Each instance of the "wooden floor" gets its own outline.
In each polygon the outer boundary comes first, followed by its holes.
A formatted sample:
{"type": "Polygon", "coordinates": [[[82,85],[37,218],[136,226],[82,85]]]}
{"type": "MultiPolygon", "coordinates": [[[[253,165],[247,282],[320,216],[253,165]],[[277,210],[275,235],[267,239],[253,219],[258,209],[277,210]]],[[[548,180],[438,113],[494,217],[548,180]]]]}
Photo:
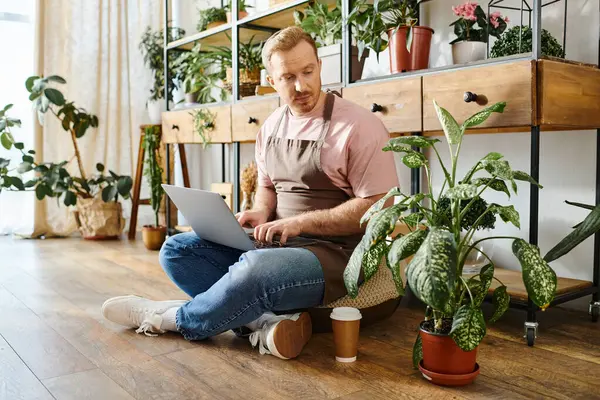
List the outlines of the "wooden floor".
{"type": "Polygon", "coordinates": [[[586,314],[551,308],[540,316],[540,335],[534,348],[527,348],[522,338],[524,314],[513,310],[497,325],[489,330],[477,356],[482,372],[473,385],[458,389],[442,388],[429,383],[411,367],[411,351],[421,311],[402,307],[388,320],[362,330],[358,362],[351,364],[336,363],[333,356],[332,335],[326,334],[314,335],[299,359],[288,361],[261,355],[244,340],[227,333],[203,342],[192,343],[173,333],[157,337],[147,337],[119,327],[103,319],[100,312],[102,302],[112,296],[134,293],[156,299],[183,299],[187,298],[166,277],[157,262],[157,253],[146,251],[140,242],[87,242],[79,239],[15,240],[0,237],[0,399],[227,399],[376,399],[417,398],[440,399],[510,399],[533,398],[582,399],[600,398],[600,324],[592,324],[586,314]]]}

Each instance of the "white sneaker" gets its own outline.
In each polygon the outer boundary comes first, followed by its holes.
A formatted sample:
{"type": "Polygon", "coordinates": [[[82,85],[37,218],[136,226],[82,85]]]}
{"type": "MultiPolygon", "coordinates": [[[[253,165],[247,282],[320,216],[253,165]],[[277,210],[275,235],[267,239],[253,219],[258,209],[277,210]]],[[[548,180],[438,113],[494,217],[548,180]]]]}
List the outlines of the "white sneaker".
{"type": "Polygon", "coordinates": [[[105,318],[111,321],[130,328],[137,328],[136,333],[143,333],[148,336],[158,336],[151,333],[165,333],[165,330],[160,328],[163,321],[162,314],[174,307],[179,308],[188,302],[183,300],[163,301],[155,301],[132,295],[129,296],[121,296],[108,299],[102,306],[102,313],[105,318]]]}
{"type": "Polygon", "coordinates": [[[246,326],[254,331],[249,336],[250,342],[254,348],[258,344],[260,354],[271,354],[282,359],[290,359],[298,356],[312,335],[312,324],[310,316],[307,312],[290,315],[277,315],[270,313],[266,313],[250,324],[246,326]]]}

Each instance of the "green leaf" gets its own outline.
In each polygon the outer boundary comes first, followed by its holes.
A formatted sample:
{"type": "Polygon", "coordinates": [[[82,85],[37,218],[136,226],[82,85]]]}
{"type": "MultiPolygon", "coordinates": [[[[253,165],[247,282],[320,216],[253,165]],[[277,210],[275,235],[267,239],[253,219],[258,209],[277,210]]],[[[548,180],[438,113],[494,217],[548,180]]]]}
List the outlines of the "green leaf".
{"type": "Polygon", "coordinates": [[[398,187],[393,187],[395,188],[390,189],[386,195],[385,195],[379,200],[372,205],[365,213],[362,217],[360,221],[361,226],[367,221],[376,213],[382,209],[388,199],[394,196],[402,195],[402,193],[398,187]]]}
{"type": "Polygon", "coordinates": [[[477,347],[486,335],[486,326],[483,314],[479,307],[473,307],[469,305],[462,305],[457,311],[454,316],[450,335],[458,346],[464,351],[472,351],[477,347]]]}
{"type": "Polygon", "coordinates": [[[483,168],[482,162],[486,161],[499,160],[504,157],[503,156],[502,154],[495,152],[490,152],[473,166],[465,176],[465,177],[462,182],[465,183],[469,183],[475,173],[483,168]]]}
{"type": "Polygon", "coordinates": [[[63,94],[59,91],[55,89],[51,88],[48,88],[44,90],[44,94],[49,101],[58,106],[61,106],[65,104],[65,100],[63,94]]]}
{"type": "Polygon", "coordinates": [[[11,181],[13,186],[14,186],[19,190],[25,190],[25,187],[21,179],[17,177],[11,177],[11,181]]]}
{"type": "Polygon", "coordinates": [[[445,109],[439,106],[435,100],[433,102],[439,120],[442,126],[444,132],[447,139],[450,144],[458,144],[462,138],[463,132],[458,124],[452,115],[445,109]]]}
{"type": "Polygon", "coordinates": [[[499,102],[482,110],[476,113],[467,119],[463,124],[464,129],[468,129],[470,127],[478,125],[486,121],[493,111],[494,112],[503,113],[504,109],[506,105],[506,102],[499,102]]]}
{"type": "Polygon", "coordinates": [[[412,360],[414,369],[418,369],[418,367],[420,363],[423,358],[422,339],[420,333],[418,333],[415,342],[413,346],[412,360]]]}
{"type": "Polygon", "coordinates": [[[545,255],[544,260],[549,263],[565,255],[582,242],[591,236],[600,231],[600,205],[597,205],[576,228],[556,245],[545,255]]]}
{"type": "Polygon", "coordinates": [[[35,155],[37,153],[33,150],[29,150],[28,153],[32,155],[35,155]]]}
{"type": "Polygon", "coordinates": [[[363,260],[363,268],[365,279],[365,281],[369,280],[377,271],[379,267],[382,258],[388,249],[388,248],[384,239],[364,253],[363,260]]]}
{"type": "Polygon", "coordinates": [[[36,197],[38,200],[42,200],[47,194],[49,192],[50,192],[44,184],[40,184],[35,188],[36,197]]]}
{"type": "Polygon", "coordinates": [[[422,153],[414,151],[409,151],[406,155],[402,157],[402,161],[407,167],[412,168],[419,168],[427,163],[427,159],[426,158],[422,153]]]}
{"type": "Polygon", "coordinates": [[[492,301],[495,309],[494,313],[488,322],[492,323],[496,322],[506,311],[509,307],[510,301],[510,296],[507,292],[507,287],[503,285],[495,289],[493,295],[492,301]]]}
{"type": "Polygon", "coordinates": [[[102,172],[103,172],[105,168],[103,164],[101,163],[97,163],[96,166],[97,171],[102,172]]]}
{"type": "Polygon", "coordinates": [[[13,104],[8,104],[3,108],[2,112],[3,110],[3,116],[4,114],[4,113],[13,107],[13,104]]]}
{"type": "Polygon", "coordinates": [[[474,198],[477,194],[477,186],[474,184],[459,184],[449,189],[445,192],[445,197],[452,199],[464,200],[474,198]]]}
{"type": "Polygon", "coordinates": [[[474,302],[475,306],[480,306],[485,298],[489,290],[494,274],[494,268],[493,264],[489,263],[482,268],[479,275],[479,280],[478,282],[480,286],[477,295],[474,295],[474,302]]]}
{"type": "Polygon", "coordinates": [[[2,185],[3,187],[8,188],[12,185],[12,177],[10,176],[4,176],[2,180],[2,185]]]}
{"type": "Polygon", "coordinates": [[[506,193],[510,199],[510,192],[505,182],[501,179],[493,178],[481,177],[483,178],[477,178],[472,181],[472,184],[478,187],[487,185],[493,190],[501,192],[506,193]]]}
{"type": "Polygon", "coordinates": [[[56,83],[66,84],[66,80],[59,76],[55,75],[52,75],[45,78],[49,81],[58,82],[56,83]]]}
{"type": "Polygon", "coordinates": [[[516,180],[525,181],[535,185],[539,187],[539,188],[543,188],[544,187],[537,182],[528,174],[522,171],[518,171],[513,171],[513,175],[512,178],[516,180]]]}
{"type": "Polygon", "coordinates": [[[388,146],[394,147],[406,145],[404,146],[413,146],[421,148],[428,148],[432,146],[436,143],[441,141],[439,139],[435,139],[418,136],[406,136],[402,137],[393,138],[388,141],[388,146]]]}
{"type": "Polygon", "coordinates": [[[121,176],[117,182],[117,186],[118,192],[121,196],[125,196],[124,197],[130,193],[133,183],[132,178],[128,176],[121,176]]]}
{"type": "Polygon", "coordinates": [[[35,186],[35,185],[37,182],[36,178],[28,181],[24,184],[25,188],[29,188],[35,186]]]}
{"type": "Polygon", "coordinates": [[[34,171],[44,174],[45,173],[49,170],[47,166],[43,165],[39,165],[34,168],[34,171]]]}
{"type": "Polygon", "coordinates": [[[523,281],[530,299],[543,310],[547,308],[554,298],[557,285],[557,278],[555,273],[541,256],[538,247],[531,244],[521,239],[516,239],[512,245],[512,251],[521,264],[523,281]]]}
{"type": "Polygon", "coordinates": [[[413,293],[422,301],[436,310],[443,310],[447,301],[449,300],[451,291],[454,290],[454,286],[456,277],[456,245],[453,234],[439,228],[432,228],[420,247],[407,267],[407,279],[413,293]]]}
{"type": "Polygon", "coordinates": [[[487,172],[491,174],[492,176],[497,177],[508,180],[513,179],[513,173],[508,162],[504,160],[483,160],[482,163],[487,172]]]}
{"type": "Polygon", "coordinates": [[[4,132],[0,137],[0,141],[2,145],[5,149],[10,150],[12,146],[13,142],[8,132],[4,132]]]}
{"type": "Polygon", "coordinates": [[[25,85],[28,92],[31,92],[35,81],[40,78],[37,76],[30,76],[26,81],[25,85]]]}
{"type": "Polygon", "coordinates": [[[34,158],[31,156],[27,155],[23,155],[22,158],[23,162],[28,162],[32,164],[34,163],[34,158]]]}
{"type": "Polygon", "coordinates": [[[24,162],[20,163],[17,169],[17,172],[21,174],[25,173],[32,170],[33,168],[32,164],[29,162],[24,162]]]}
{"type": "Polygon", "coordinates": [[[390,265],[389,258],[386,258],[386,264],[387,268],[391,271],[393,280],[396,288],[396,290],[399,296],[403,296],[405,294],[405,290],[404,286],[400,267],[400,263],[398,263],[394,266],[390,265]]]}
{"type": "Polygon", "coordinates": [[[18,149],[19,150],[23,150],[24,148],[24,144],[21,142],[17,142],[19,143],[14,143],[14,147],[18,149]]]}
{"type": "Polygon", "coordinates": [[[401,219],[403,223],[404,223],[411,228],[415,228],[418,224],[422,220],[424,216],[422,212],[416,212],[402,218],[401,219]]]}
{"type": "Polygon", "coordinates": [[[358,281],[365,252],[367,252],[370,247],[369,241],[364,235],[360,242],[353,251],[343,274],[344,283],[348,293],[352,297],[356,297],[358,293],[358,281]]]}
{"type": "Polygon", "coordinates": [[[492,204],[490,207],[491,211],[500,215],[501,219],[506,223],[510,222],[515,226],[520,229],[520,218],[519,214],[516,210],[513,205],[507,206],[503,206],[496,204],[492,204]]]}
{"type": "Polygon", "coordinates": [[[77,200],[75,193],[71,191],[67,191],[65,194],[64,201],[64,205],[67,206],[73,206],[76,204],[77,200]]]}
{"type": "Polygon", "coordinates": [[[0,169],[7,168],[10,164],[10,160],[8,159],[0,158],[0,169]]]}
{"type": "Polygon", "coordinates": [[[592,210],[596,207],[594,206],[576,202],[566,201],[564,202],[567,203],[567,204],[582,208],[589,210],[592,210]]]}
{"type": "Polygon", "coordinates": [[[116,186],[112,185],[108,186],[106,186],[102,191],[102,198],[104,202],[110,202],[114,200],[117,195],[118,191],[116,186]]]}
{"type": "Polygon", "coordinates": [[[428,233],[426,230],[418,229],[394,240],[389,250],[387,258],[391,266],[395,268],[399,267],[401,261],[410,256],[415,254],[423,243],[428,233]]]}

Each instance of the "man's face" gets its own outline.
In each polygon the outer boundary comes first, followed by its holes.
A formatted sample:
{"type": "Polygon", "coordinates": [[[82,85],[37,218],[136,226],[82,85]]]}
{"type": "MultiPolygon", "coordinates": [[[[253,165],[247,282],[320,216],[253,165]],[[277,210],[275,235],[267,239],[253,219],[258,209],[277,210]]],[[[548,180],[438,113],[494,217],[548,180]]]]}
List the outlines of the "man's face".
{"type": "Polygon", "coordinates": [[[321,68],[321,62],[317,57],[312,47],[306,41],[302,41],[288,52],[278,51],[272,54],[270,62],[270,68],[268,80],[271,85],[275,88],[281,98],[291,109],[294,115],[302,115],[311,111],[318,102],[321,91],[321,80],[320,76],[321,68]]]}

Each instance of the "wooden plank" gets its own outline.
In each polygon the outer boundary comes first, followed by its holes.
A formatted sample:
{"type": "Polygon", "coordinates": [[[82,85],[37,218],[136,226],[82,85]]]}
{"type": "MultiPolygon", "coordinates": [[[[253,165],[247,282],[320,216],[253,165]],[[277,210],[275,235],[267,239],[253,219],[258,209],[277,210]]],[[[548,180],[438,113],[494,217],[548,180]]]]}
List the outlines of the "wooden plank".
{"type": "Polygon", "coordinates": [[[235,104],[231,107],[232,117],[232,140],[235,142],[250,142],[255,140],[259,130],[266,120],[279,106],[279,97],[272,97],[263,100],[243,102],[235,104]],[[251,118],[254,122],[249,122],[251,118]]]}
{"type": "Polygon", "coordinates": [[[50,394],[4,339],[0,335],[0,399],[13,400],[23,399],[24,400],[37,399],[41,400],[52,399],[50,394]]]}
{"type": "Polygon", "coordinates": [[[86,371],[45,380],[44,384],[57,400],[92,400],[96,399],[101,400],[107,399],[116,400],[134,400],[134,398],[101,371],[97,369],[86,371]]]}
{"type": "Polygon", "coordinates": [[[441,127],[433,103],[433,99],[442,107],[448,110],[459,123],[478,111],[499,101],[506,101],[507,105],[503,113],[494,113],[479,127],[488,128],[528,126],[535,122],[535,101],[533,92],[535,88],[535,65],[533,61],[520,61],[512,63],[497,65],[475,67],[467,69],[454,71],[446,71],[435,74],[423,76],[423,131],[440,131],[441,127]],[[478,102],[465,103],[462,96],[468,91],[478,94],[478,102]]]}
{"type": "Polygon", "coordinates": [[[538,110],[541,125],[557,125],[579,127],[596,128],[600,127],[600,69],[591,67],[547,60],[540,60],[538,64],[538,110]]]}
{"type": "Polygon", "coordinates": [[[46,324],[36,315],[3,287],[0,287],[0,310],[2,310],[2,318],[0,318],[0,333],[4,338],[39,379],[43,379],[92,369],[96,367],[92,362],[79,352],[46,324]]]}
{"type": "Polygon", "coordinates": [[[421,116],[422,108],[422,104],[421,77],[414,78],[405,78],[379,83],[360,85],[342,89],[342,94],[344,98],[362,106],[370,111],[373,103],[382,106],[383,110],[375,113],[383,122],[387,128],[391,133],[398,132],[413,132],[422,130],[421,116]]]}

